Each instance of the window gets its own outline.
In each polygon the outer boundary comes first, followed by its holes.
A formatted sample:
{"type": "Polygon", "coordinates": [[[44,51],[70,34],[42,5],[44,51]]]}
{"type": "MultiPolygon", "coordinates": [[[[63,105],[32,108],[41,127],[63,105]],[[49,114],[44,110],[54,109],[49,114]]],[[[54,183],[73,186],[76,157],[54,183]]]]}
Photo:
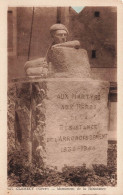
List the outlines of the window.
{"type": "Polygon", "coordinates": [[[100,17],[100,12],[99,11],[95,11],[94,14],[95,17],[100,17]]]}
{"type": "Polygon", "coordinates": [[[96,50],[92,50],[92,58],[96,58],[96,50]]]}
{"type": "Polygon", "coordinates": [[[12,11],[10,10],[8,10],[8,13],[12,13],[12,11]]]}
{"type": "Polygon", "coordinates": [[[8,54],[9,56],[13,56],[16,55],[16,40],[17,38],[16,33],[17,35],[16,30],[17,32],[16,28],[17,24],[16,26],[16,8],[8,8],[7,16],[8,28],[8,54]]]}

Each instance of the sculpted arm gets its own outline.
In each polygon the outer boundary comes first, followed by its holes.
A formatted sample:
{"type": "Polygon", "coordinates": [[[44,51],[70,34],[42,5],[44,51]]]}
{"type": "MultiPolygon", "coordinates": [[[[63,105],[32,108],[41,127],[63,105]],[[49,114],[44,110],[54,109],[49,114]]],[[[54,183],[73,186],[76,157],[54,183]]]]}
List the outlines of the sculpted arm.
{"type": "Polygon", "coordinates": [[[38,58],[38,59],[27,61],[24,66],[24,70],[25,70],[27,76],[36,76],[34,75],[41,76],[47,76],[48,70],[48,64],[45,58],[38,58]]]}

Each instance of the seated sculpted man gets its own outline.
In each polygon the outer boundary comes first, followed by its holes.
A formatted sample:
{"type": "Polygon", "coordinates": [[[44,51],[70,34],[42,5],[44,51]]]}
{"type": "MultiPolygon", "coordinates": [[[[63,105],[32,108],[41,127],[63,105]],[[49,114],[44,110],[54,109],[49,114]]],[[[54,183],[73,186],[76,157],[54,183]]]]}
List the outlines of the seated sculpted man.
{"type": "Polygon", "coordinates": [[[51,63],[51,47],[56,44],[63,43],[67,41],[68,31],[66,27],[62,24],[55,24],[50,27],[50,33],[52,37],[53,41],[51,45],[48,49],[46,53],[46,56],[43,58],[39,58],[35,60],[33,60],[27,61],[24,67],[25,71],[28,77],[29,76],[47,76],[48,70],[50,70],[50,66],[52,66],[51,63]]]}

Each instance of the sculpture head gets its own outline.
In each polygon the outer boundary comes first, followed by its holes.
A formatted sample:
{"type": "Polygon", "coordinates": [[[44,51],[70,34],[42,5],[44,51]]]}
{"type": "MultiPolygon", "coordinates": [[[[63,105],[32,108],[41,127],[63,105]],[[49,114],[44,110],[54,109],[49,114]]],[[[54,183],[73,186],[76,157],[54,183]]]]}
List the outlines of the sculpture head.
{"type": "Polygon", "coordinates": [[[55,44],[62,43],[67,41],[68,31],[66,27],[62,24],[55,24],[50,27],[50,32],[55,44]]]}

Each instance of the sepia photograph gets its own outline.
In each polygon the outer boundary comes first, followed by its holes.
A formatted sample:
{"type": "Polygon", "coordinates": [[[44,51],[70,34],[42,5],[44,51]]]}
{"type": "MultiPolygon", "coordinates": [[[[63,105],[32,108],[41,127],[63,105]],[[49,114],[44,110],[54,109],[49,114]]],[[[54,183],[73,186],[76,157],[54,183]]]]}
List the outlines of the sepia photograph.
{"type": "Polygon", "coordinates": [[[7,167],[8,187],[48,187],[52,186],[57,187],[74,187],[78,186],[82,187],[86,186],[117,187],[117,6],[81,6],[75,7],[69,6],[61,7],[42,7],[38,6],[32,7],[9,7],[7,11],[7,33],[8,39],[7,43],[8,55],[8,88],[7,96],[8,108],[7,121],[8,125],[7,138],[7,167]]]}

